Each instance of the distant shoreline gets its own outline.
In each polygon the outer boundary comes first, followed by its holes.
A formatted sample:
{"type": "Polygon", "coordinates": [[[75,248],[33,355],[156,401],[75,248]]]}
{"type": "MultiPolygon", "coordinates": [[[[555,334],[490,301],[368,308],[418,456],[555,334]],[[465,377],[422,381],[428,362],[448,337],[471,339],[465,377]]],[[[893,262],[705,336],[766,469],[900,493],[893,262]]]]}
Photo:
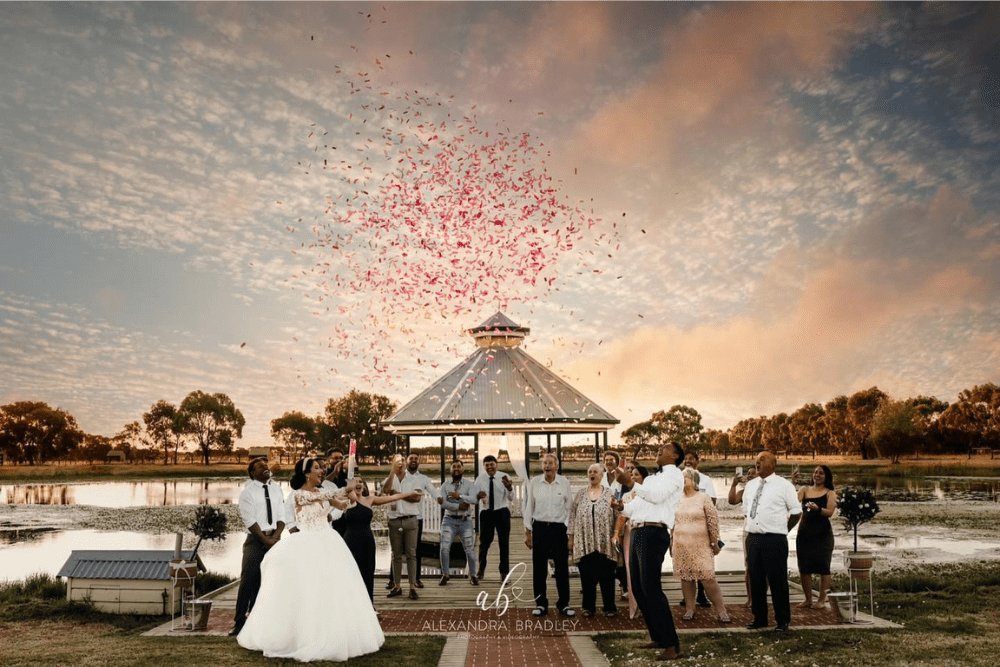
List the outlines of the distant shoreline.
{"type": "MultiPolygon", "coordinates": [[[[195,478],[241,478],[246,476],[246,463],[181,464],[165,466],[161,464],[95,464],[58,462],[33,465],[0,464],[0,484],[49,483],[195,478]]],[[[991,459],[988,455],[977,455],[970,458],[964,455],[923,456],[905,459],[898,464],[891,464],[888,459],[863,460],[858,456],[824,455],[795,455],[779,458],[777,473],[787,475],[795,464],[804,472],[819,464],[829,465],[836,473],[860,473],[885,476],[936,475],[940,476],[987,477],[1000,476],[1000,457],[991,459]]],[[[710,474],[730,474],[738,467],[748,468],[752,460],[748,457],[712,458],[704,452],[700,469],[710,474]]],[[[592,461],[587,460],[564,461],[564,472],[583,475],[592,461]]],[[[376,479],[388,473],[388,466],[364,466],[359,467],[360,475],[376,479]]],[[[422,464],[422,471],[434,478],[439,465],[435,462],[422,464]]],[[[279,474],[291,474],[292,464],[280,464],[279,474]]],[[[532,475],[540,473],[540,466],[532,462],[532,475]]],[[[501,470],[510,470],[509,464],[501,463],[501,470]]],[[[655,465],[653,461],[642,459],[644,465],[655,465]]]]}

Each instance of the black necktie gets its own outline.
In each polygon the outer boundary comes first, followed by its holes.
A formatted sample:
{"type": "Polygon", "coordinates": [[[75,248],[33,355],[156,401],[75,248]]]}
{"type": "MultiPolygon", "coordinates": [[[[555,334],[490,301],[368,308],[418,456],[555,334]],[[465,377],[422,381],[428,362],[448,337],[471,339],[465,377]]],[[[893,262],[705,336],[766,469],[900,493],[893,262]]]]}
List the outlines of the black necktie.
{"type": "Polygon", "coordinates": [[[492,511],[494,510],[494,477],[491,476],[489,486],[489,510],[492,511]]]}
{"type": "Polygon", "coordinates": [[[269,491],[266,483],[263,487],[264,491],[267,513],[267,520],[269,527],[272,522],[272,509],[269,495],[269,491]]]}

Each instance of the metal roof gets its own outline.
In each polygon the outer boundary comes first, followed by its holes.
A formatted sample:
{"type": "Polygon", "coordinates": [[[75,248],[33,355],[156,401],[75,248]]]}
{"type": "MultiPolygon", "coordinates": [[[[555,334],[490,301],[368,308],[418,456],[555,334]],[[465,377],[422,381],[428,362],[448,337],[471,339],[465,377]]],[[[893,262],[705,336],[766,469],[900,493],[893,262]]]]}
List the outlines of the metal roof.
{"type": "MultiPolygon", "coordinates": [[[[173,550],[74,550],[57,575],[62,577],[97,579],[170,580],[169,563],[174,557],[173,550]]],[[[182,558],[190,559],[192,551],[182,552],[182,558]]],[[[199,571],[204,569],[199,558],[199,571]]]]}
{"type": "MultiPolygon", "coordinates": [[[[454,424],[529,423],[552,424],[556,431],[558,424],[616,425],[620,421],[594,403],[517,346],[480,347],[480,348],[382,423],[390,430],[398,430],[402,427],[454,424]]],[[[524,330],[500,312],[481,326],[524,330]]]]}
{"type": "Polygon", "coordinates": [[[499,311],[492,316],[477,327],[470,330],[472,333],[489,330],[504,331],[522,331],[527,334],[530,330],[522,327],[513,321],[500,311],[499,311]]]}

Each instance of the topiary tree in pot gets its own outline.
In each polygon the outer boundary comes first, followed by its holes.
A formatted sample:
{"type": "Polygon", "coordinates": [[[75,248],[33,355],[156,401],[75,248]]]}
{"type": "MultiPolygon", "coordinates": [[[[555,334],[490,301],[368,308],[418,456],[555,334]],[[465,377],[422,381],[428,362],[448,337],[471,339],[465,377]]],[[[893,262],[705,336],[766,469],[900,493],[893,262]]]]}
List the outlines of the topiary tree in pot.
{"type": "Polygon", "coordinates": [[[837,505],[840,516],[844,523],[845,529],[852,531],[853,535],[853,551],[847,555],[849,562],[848,566],[852,571],[854,577],[854,570],[863,570],[870,569],[872,565],[872,554],[858,551],[858,527],[872,520],[880,511],[876,497],[872,490],[849,487],[841,491],[837,505]]]}

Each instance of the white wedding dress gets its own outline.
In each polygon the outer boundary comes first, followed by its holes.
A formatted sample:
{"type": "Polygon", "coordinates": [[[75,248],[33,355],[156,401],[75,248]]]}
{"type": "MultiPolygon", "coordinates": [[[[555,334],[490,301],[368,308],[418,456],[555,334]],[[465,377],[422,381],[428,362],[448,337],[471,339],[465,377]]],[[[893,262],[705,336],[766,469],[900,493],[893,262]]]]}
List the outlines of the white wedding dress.
{"type": "Polygon", "coordinates": [[[384,641],[384,636],[356,562],[342,538],[328,523],[329,500],[336,492],[299,490],[294,492],[299,532],[285,535],[268,551],[261,565],[261,588],[245,624],[238,636],[238,643],[249,650],[262,651],[265,657],[287,658],[305,662],[319,660],[340,661],[378,651],[384,641]]]}

